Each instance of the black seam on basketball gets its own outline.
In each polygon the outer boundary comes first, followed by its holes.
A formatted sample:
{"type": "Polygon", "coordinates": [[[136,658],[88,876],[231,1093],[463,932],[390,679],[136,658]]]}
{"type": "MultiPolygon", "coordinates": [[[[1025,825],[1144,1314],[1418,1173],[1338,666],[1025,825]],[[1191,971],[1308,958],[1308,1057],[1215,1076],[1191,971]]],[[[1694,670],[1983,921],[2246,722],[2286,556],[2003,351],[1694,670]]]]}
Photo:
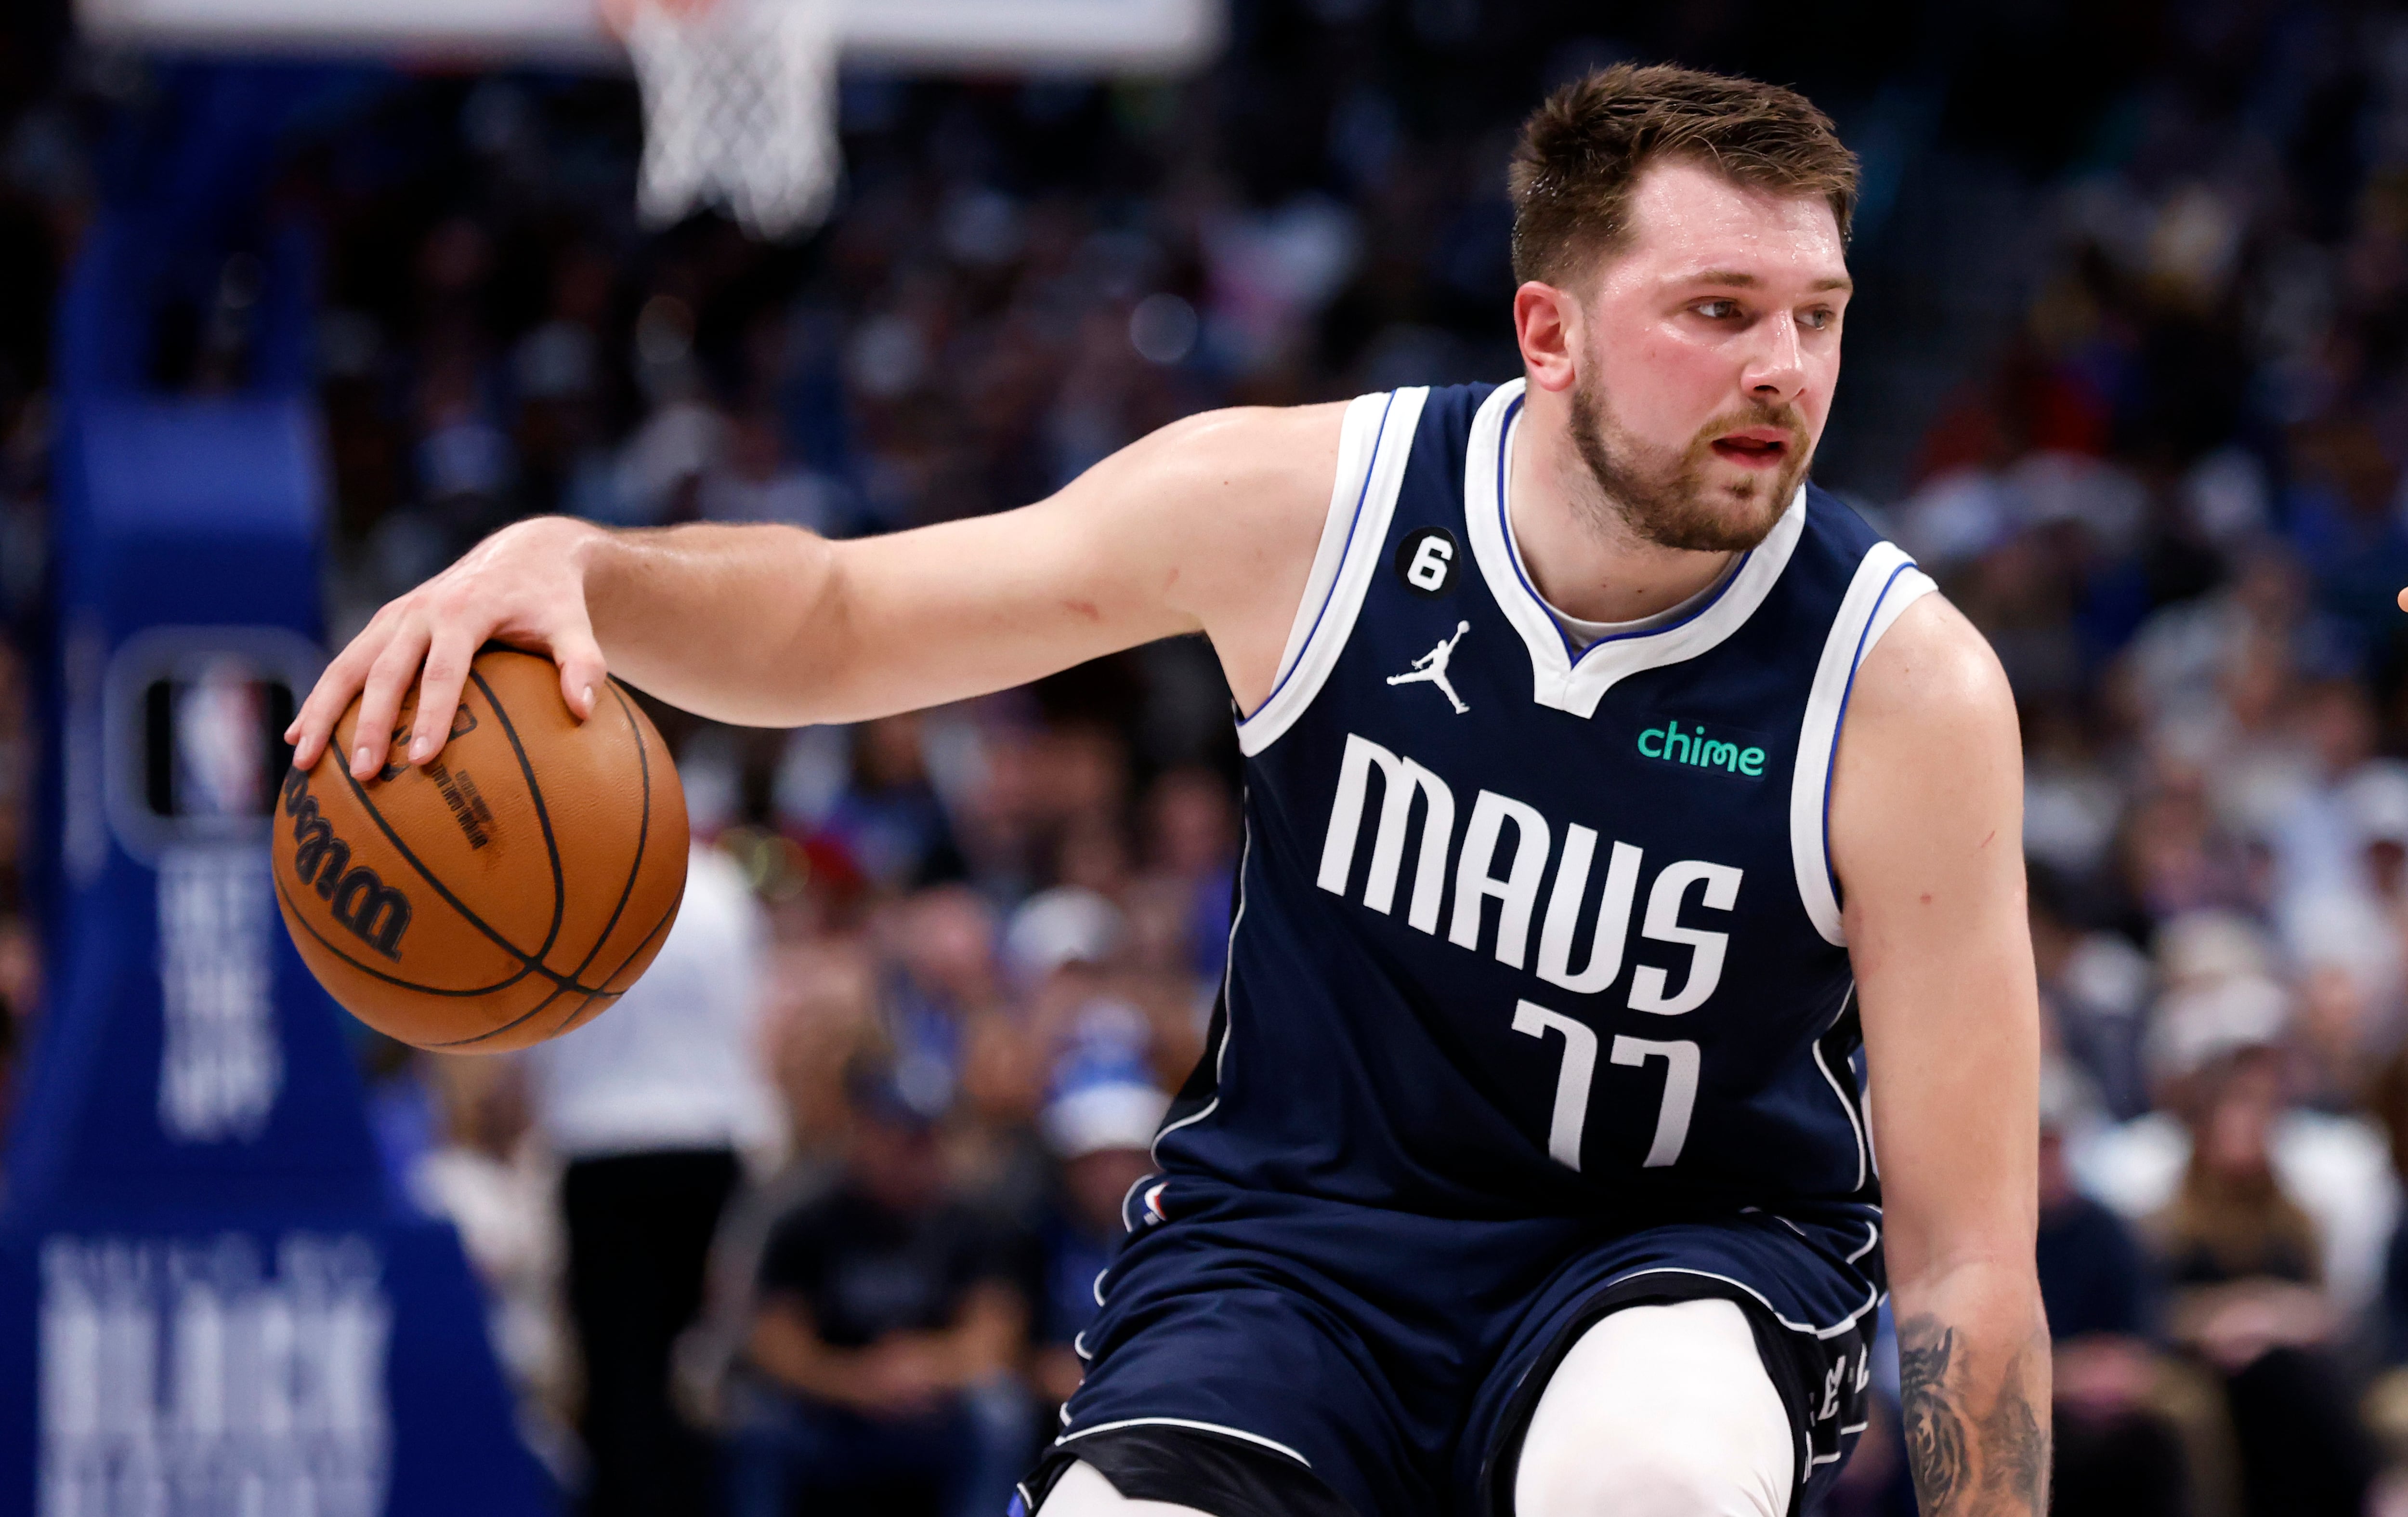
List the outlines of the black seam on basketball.
{"type": "MultiPolygon", "coordinates": [[[[629,987],[617,990],[600,990],[588,996],[585,1002],[548,1035],[558,1036],[571,1030],[596,1012],[624,996],[629,987]]],[[[603,982],[606,987],[645,950],[647,946],[672,924],[681,905],[681,891],[680,900],[671,903],[661,918],[620,961],[603,982]]]]}
{"type": "Polygon", "coordinates": [[[485,696],[517,758],[546,845],[554,890],[554,907],[552,925],[535,957],[539,961],[545,961],[557,939],[565,917],[566,890],[562,861],[538,777],[504,705],[483,676],[476,672],[472,664],[468,675],[485,696]]]}
{"type": "Polygon", "coordinates": [[[672,901],[653,926],[603,979],[595,993],[615,996],[624,994],[627,987],[614,992],[608,989],[612,980],[641,954],[653,938],[666,931],[675,919],[681,908],[682,893],[681,889],[679,899],[672,901]]]}
{"type": "Polygon", "coordinates": [[[624,992],[597,992],[586,998],[546,1035],[547,1038],[561,1036],[580,1025],[598,1010],[607,1008],[608,1004],[616,1001],[624,992]]]}
{"type": "MultiPolygon", "coordinates": [[[[522,1026],[564,994],[583,990],[590,998],[605,996],[614,999],[625,993],[570,982],[557,985],[553,992],[527,1012],[507,1023],[467,1038],[421,1046],[431,1049],[463,1047],[488,1041],[522,1026]]],[[[681,898],[667,907],[655,924],[603,981],[605,986],[640,954],[648,944],[674,919],[681,903],[681,898]]]]}
{"type": "Polygon", "coordinates": [[[520,1027],[571,991],[567,985],[555,984],[553,990],[530,1009],[508,1022],[466,1038],[420,1045],[428,1049],[455,1048],[485,1042],[520,1027]]]}
{"type": "MultiPolygon", "coordinates": [[[[338,765],[337,769],[380,831],[421,877],[470,925],[525,965],[527,971],[552,981],[559,990],[587,991],[595,989],[549,967],[542,960],[556,940],[565,914],[565,883],[556,843],[533,767],[507,713],[487,681],[471,668],[469,677],[482,692],[513,749],[542,831],[554,880],[555,899],[553,918],[543,945],[532,957],[491,927],[450,890],[397,835],[358,780],[338,765]]],[[[361,970],[398,985],[409,986],[409,982],[393,979],[361,964],[361,970]]]]}
{"type": "MultiPolygon", "coordinates": [[[[624,905],[640,867],[649,834],[650,780],[648,751],[635,712],[614,680],[609,686],[628,719],[631,737],[636,744],[643,787],[643,809],[635,864],[631,865],[628,882],[610,923],[579,969],[580,975],[609,938],[624,905]]],[[[605,989],[592,993],[546,1035],[552,1037],[561,1036],[624,995],[624,990],[615,991],[605,989]]],[[[663,917],[603,980],[606,987],[674,919],[681,904],[682,889],[663,917]]]]}
{"type": "MultiPolygon", "coordinates": [[[[682,899],[671,903],[657,922],[598,986],[586,986],[580,977],[613,934],[638,876],[649,838],[650,789],[649,756],[632,708],[612,681],[610,686],[636,744],[643,790],[637,849],[620,898],[604,928],[574,970],[565,975],[543,962],[564,925],[566,903],[565,870],[534,768],[506,710],[488,682],[472,668],[468,675],[487,701],[512,748],[544,837],[554,887],[554,913],[543,945],[531,956],[471,912],[399,837],[358,780],[338,765],[337,769],[378,830],[427,885],[467,923],[522,963],[519,973],[490,987],[456,990],[426,986],[381,972],[354,959],[315,929],[278,877],[277,890],[312,938],[342,962],[380,981],[423,993],[456,999],[490,995],[536,975],[554,987],[537,1005],[507,1023],[465,1039],[421,1046],[430,1048],[452,1048],[486,1042],[523,1025],[567,994],[582,994],[583,1001],[551,1036],[584,1019],[598,1002],[615,1001],[623,992],[603,989],[674,919],[682,899]]],[[[496,647],[480,651],[502,651],[538,657],[522,650],[496,647]]]]}
{"type": "MultiPolygon", "coordinates": [[[[361,782],[337,766],[338,772],[384,837],[438,896],[484,936],[538,974],[556,982],[563,977],[542,962],[540,953],[532,956],[492,928],[449,889],[400,838],[376,807],[361,782]]],[[[558,928],[557,915],[552,931],[556,934],[558,928]]]]}
{"type": "Polygon", "coordinates": [[[456,990],[439,988],[400,978],[353,958],[338,945],[330,940],[309,921],[299,902],[294,900],[280,876],[272,876],[280,898],[291,907],[293,917],[322,946],[349,966],[383,982],[425,994],[454,998],[477,997],[496,993],[521,982],[533,974],[557,981],[555,976],[521,956],[522,969],[508,979],[484,987],[456,990]]]}
{"type": "Polygon", "coordinates": [[[630,898],[641,868],[649,833],[650,790],[648,757],[641,730],[637,726],[634,713],[612,681],[606,685],[623,711],[638,760],[642,787],[638,835],[634,855],[622,892],[606,924],[582,959],[569,974],[572,980],[580,978],[609,939],[630,898]]]}

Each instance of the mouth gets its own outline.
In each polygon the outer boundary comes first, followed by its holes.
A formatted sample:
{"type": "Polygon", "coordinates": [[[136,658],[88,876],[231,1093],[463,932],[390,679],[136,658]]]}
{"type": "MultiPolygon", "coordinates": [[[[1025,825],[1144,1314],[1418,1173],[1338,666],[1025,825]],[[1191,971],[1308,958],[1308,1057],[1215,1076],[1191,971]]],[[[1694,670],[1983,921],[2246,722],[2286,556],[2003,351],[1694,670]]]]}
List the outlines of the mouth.
{"type": "Polygon", "coordinates": [[[1717,457],[1743,468],[1768,470],[1779,467],[1789,455],[1793,441],[1787,433],[1774,428],[1755,428],[1722,435],[1709,445],[1717,457]]]}

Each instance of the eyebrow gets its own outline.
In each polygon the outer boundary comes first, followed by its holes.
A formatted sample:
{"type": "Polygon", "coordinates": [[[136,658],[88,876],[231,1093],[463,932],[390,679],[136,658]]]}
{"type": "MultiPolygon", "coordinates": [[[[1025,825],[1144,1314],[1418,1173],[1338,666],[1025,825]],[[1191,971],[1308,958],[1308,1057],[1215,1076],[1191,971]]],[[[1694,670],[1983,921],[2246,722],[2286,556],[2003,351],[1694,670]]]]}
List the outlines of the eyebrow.
{"type": "MultiPolygon", "coordinates": [[[[1680,277],[1675,282],[1691,283],[1705,283],[1743,288],[1760,287],[1763,282],[1757,276],[1744,271],[1723,269],[1710,269],[1680,277]]],[[[1845,277],[1832,277],[1815,282],[1809,286],[1811,292],[1853,291],[1853,282],[1845,277]]]]}

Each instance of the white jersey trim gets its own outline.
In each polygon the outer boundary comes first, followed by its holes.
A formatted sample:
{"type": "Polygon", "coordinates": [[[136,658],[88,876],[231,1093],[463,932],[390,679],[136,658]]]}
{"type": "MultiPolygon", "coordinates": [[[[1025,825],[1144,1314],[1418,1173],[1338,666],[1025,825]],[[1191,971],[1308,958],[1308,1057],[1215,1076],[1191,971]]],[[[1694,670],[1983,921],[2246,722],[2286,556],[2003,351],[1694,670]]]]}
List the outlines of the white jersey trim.
{"type": "Polygon", "coordinates": [[[1280,1452],[1293,1459],[1309,1470],[1312,1467],[1307,1458],[1289,1446],[1248,1431],[1194,1420],[1165,1417],[1139,1417],[1101,1423],[1058,1437],[1054,1441],[1056,1448],[1091,1435],[1138,1425],[1163,1425],[1211,1432],[1233,1438],[1280,1452]]]}
{"type": "Polygon", "coordinates": [[[1823,1340],[1842,1336],[1880,1305],[1882,1297],[1878,1288],[1873,1289],[1866,1303],[1835,1323],[1823,1327],[1799,1322],[1783,1316],[1767,1296],[1751,1286],[1733,1278],[1707,1270],[1668,1265],[1641,1268],[1612,1279],[1599,1291],[1612,1289],[1630,1279],[1662,1274],[1683,1275],[1712,1279],[1740,1290],[1761,1305],[1779,1325],[1790,1331],[1823,1340]]]}
{"type": "MultiPolygon", "coordinates": [[[[1853,1133],[1858,1160],[1858,1171],[1855,1189],[1861,1192],[1867,1181],[1871,1162],[1864,1123],[1859,1117],[1856,1101],[1852,1100],[1825,1056],[1822,1037],[1818,1036],[1811,1046],[1813,1059],[1842,1108],[1853,1133]]],[[[1841,1011],[1833,1019],[1831,1026],[1836,1027],[1856,995],[1853,985],[1847,998],[1843,999],[1841,1011]]],[[[1849,1085],[1856,1083],[1853,1065],[1850,1069],[1849,1085]]]]}
{"type": "Polygon", "coordinates": [[[1242,753],[1251,758],[1271,746],[1312,703],[1349,639],[1385,540],[1427,389],[1419,387],[1357,397],[1345,412],[1329,509],[1309,578],[1296,613],[1272,692],[1254,713],[1240,719],[1236,728],[1242,753]]]}
{"type": "Polygon", "coordinates": [[[1803,907],[1821,936],[1837,946],[1845,943],[1837,887],[1828,856],[1828,792],[1832,765],[1853,681],[1865,657],[1906,608],[1937,587],[1902,549],[1886,542],[1874,544],[1859,564],[1826,639],[1806,705],[1793,776],[1790,824],[1794,871],[1803,907]]]}
{"type": "MultiPolygon", "coordinates": [[[[1241,831],[1241,851],[1237,872],[1237,899],[1228,933],[1222,981],[1222,1037],[1214,1054],[1214,1089],[1212,1098],[1197,1111],[1160,1128],[1149,1144],[1149,1158],[1160,1167],[1159,1143],[1171,1134],[1200,1121],[1216,1111],[1221,1101],[1226,1076],[1226,1059],[1234,1026],[1234,944],[1246,909],[1245,877],[1251,856],[1251,826],[1241,831]]],[[[1110,1265],[1097,1278],[1097,1304],[1102,1306],[1101,1281],[1110,1271],[1110,1265]]],[[[1241,813],[1247,797],[1241,793],[1241,813]]],[[[1139,1183],[1155,1177],[1142,1177],[1139,1183]]]]}
{"type": "Polygon", "coordinates": [[[1467,449],[1464,491],[1468,535],[1489,591],[1526,643],[1533,670],[1533,699],[1538,704],[1590,718],[1607,691],[1626,677],[1704,655],[1734,634],[1769,597],[1803,537],[1808,513],[1803,484],[1769,533],[1695,612],[1663,626],[1608,635],[1575,654],[1562,628],[1529,581],[1513,542],[1505,493],[1512,429],[1507,424],[1524,392],[1525,381],[1501,384],[1483,404],[1473,420],[1467,449]]]}

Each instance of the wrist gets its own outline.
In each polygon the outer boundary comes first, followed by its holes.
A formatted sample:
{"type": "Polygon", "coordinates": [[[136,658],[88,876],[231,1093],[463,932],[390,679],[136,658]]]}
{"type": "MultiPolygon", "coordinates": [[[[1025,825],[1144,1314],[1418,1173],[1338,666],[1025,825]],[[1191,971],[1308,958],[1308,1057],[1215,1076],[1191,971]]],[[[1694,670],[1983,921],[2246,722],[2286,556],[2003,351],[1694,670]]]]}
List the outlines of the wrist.
{"type": "Polygon", "coordinates": [[[598,641],[603,638],[613,608],[623,608],[628,585],[626,569],[636,550],[628,535],[574,518],[559,517],[543,519],[560,534],[549,546],[568,573],[577,597],[598,641]]]}
{"type": "Polygon", "coordinates": [[[566,516],[540,518],[527,524],[555,534],[556,552],[576,576],[580,587],[590,588],[601,564],[618,546],[616,535],[608,529],[580,519],[566,516]]]}

